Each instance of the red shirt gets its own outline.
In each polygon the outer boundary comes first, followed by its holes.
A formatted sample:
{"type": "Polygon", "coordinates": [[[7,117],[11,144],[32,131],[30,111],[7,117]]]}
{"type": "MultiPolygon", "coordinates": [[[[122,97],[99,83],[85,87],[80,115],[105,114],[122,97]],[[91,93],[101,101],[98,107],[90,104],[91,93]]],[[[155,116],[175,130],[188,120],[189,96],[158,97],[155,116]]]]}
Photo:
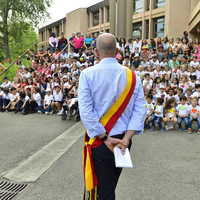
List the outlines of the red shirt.
{"type": "Polygon", "coordinates": [[[82,37],[81,37],[78,39],[77,37],[73,39],[73,40],[75,44],[74,48],[75,46],[75,49],[81,49],[79,48],[83,47],[84,38],[82,37]]]}

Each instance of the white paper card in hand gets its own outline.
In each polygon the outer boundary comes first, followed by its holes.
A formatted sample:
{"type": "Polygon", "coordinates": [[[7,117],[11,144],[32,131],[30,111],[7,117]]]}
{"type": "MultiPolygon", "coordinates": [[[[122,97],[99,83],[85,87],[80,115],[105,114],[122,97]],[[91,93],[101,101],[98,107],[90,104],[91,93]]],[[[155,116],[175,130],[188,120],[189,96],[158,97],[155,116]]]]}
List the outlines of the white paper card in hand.
{"type": "Polygon", "coordinates": [[[116,167],[123,168],[133,168],[132,161],[130,155],[129,149],[127,147],[125,150],[125,154],[123,155],[122,156],[121,149],[117,147],[115,147],[114,150],[115,163],[116,167]]]}

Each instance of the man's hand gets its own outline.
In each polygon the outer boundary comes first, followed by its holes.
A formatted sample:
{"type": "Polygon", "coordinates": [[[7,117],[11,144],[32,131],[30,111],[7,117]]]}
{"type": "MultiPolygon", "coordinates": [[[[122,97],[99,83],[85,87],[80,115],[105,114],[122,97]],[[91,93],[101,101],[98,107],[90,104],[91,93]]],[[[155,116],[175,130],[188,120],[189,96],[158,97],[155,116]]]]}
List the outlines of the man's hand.
{"type": "Polygon", "coordinates": [[[114,153],[114,147],[120,145],[120,146],[124,146],[125,148],[126,143],[125,145],[124,141],[119,139],[113,138],[109,136],[108,137],[106,141],[104,141],[104,142],[107,147],[114,153]]]}

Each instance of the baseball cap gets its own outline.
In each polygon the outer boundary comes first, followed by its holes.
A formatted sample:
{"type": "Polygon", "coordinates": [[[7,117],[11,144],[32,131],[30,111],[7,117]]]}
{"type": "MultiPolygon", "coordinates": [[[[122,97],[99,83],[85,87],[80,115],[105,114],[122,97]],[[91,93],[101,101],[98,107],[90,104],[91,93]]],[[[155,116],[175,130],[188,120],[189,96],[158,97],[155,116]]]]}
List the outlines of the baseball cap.
{"type": "Polygon", "coordinates": [[[49,75],[48,73],[47,78],[51,78],[52,77],[50,73],[49,75]]]}
{"type": "Polygon", "coordinates": [[[63,77],[64,80],[64,78],[68,78],[65,74],[63,77]]]}
{"type": "Polygon", "coordinates": [[[75,71],[74,70],[73,75],[78,75],[78,73],[79,72],[75,71]]]}
{"type": "Polygon", "coordinates": [[[56,85],[55,88],[57,87],[61,88],[61,86],[60,85],[56,85]]]}
{"type": "Polygon", "coordinates": [[[89,57],[86,57],[86,60],[89,60],[89,57]]]}
{"type": "Polygon", "coordinates": [[[40,48],[39,51],[43,51],[43,48],[40,48]]]}
{"type": "Polygon", "coordinates": [[[162,85],[161,84],[160,89],[165,89],[165,87],[166,86],[162,85]]]}
{"type": "Polygon", "coordinates": [[[49,92],[51,92],[51,90],[52,89],[48,88],[44,91],[49,92]]]}

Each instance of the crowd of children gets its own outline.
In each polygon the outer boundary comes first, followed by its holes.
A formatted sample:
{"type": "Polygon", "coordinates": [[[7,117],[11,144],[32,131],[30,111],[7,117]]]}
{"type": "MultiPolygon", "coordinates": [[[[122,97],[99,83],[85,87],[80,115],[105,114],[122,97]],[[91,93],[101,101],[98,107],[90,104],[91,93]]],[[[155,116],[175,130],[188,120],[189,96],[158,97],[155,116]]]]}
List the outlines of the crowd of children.
{"type": "MultiPolygon", "coordinates": [[[[117,61],[124,66],[129,68],[135,72],[141,79],[147,104],[147,114],[145,128],[156,131],[155,120],[158,126],[161,131],[173,129],[178,122],[179,130],[182,130],[182,120],[185,124],[185,131],[192,134],[192,123],[197,120],[198,130],[200,134],[200,111],[199,106],[200,88],[200,66],[199,62],[200,56],[200,44],[199,39],[194,40],[185,38],[185,35],[182,39],[177,38],[175,42],[173,38],[157,38],[157,41],[151,39],[149,45],[145,39],[141,42],[138,37],[134,42],[130,37],[127,44],[125,38],[116,37],[118,52],[116,56],[117,61]],[[173,126],[168,126],[168,122],[173,122],[173,126]],[[164,128],[161,124],[164,123],[164,128]]],[[[38,113],[42,113],[47,115],[55,113],[55,107],[59,110],[57,115],[62,115],[62,104],[70,105],[74,97],[77,101],[78,93],[79,78],[81,71],[88,67],[91,67],[99,63],[99,59],[94,50],[96,46],[91,45],[86,48],[83,45],[76,54],[72,46],[69,51],[63,51],[61,54],[56,47],[53,54],[48,47],[45,53],[41,47],[38,54],[30,49],[31,59],[31,66],[24,66],[21,61],[18,61],[18,70],[13,82],[11,83],[8,77],[4,77],[4,82],[0,87],[0,107],[2,112],[9,111],[16,109],[15,113],[21,113],[25,115],[29,113],[35,113],[37,107],[38,113]],[[49,64],[55,59],[54,63],[48,68],[49,64]]],[[[69,110],[68,115],[68,120],[72,116],[69,110]]]]}

